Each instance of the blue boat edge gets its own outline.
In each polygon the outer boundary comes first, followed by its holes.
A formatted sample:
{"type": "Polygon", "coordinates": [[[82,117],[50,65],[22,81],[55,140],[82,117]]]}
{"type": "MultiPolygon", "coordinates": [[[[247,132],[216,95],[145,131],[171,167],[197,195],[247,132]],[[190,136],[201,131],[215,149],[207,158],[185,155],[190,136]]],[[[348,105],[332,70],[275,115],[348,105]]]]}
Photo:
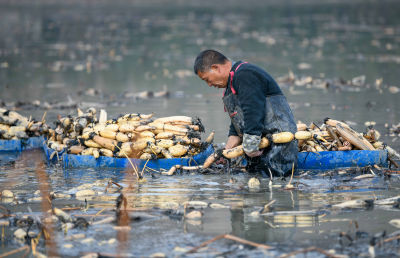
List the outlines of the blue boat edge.
{"type": "Polygon", "coordinates": [[[376,165],[383,168],[387,168],[389,164],[388,163],[388,150],[350,150],[348,151],[336,151],[308,152],[299,152],[298,157],[297,170],[328,170],[350,168],[357,168],[376,165]]]}
{"type": "MultiPolygon", "coordinates": [[[[312,152],[299,152],[298,157],[297,170],[326,170],[363,167],[377,165],[384,168],[388,168],[388,150],[382,150],[368,151],[366,150],[353,150],[349,151],[326,151],[314,153],[312,152]]],[[[97,159],[92,156],[86,156],[63,153],[58,153],[62,156],[64,169],[77,168],[126,168],[131,166],[129,160],[136,166],[141,169],[145,166],[155,170],[168,169],[175,165],[191,166],[202,165],[208,156],[215,152],[211,144],[205,151],[190,158],[159,159],[146,161],[147,160],[121,158],[117,158],[101,156],[97,159]]]]}
{"type": "Polygon", "coordinates": [[[0,152],[19,152],[25,150],[38,149],[42,148],[42,146],[45,141],[44,136],[39,136],[41,137],[29,137],[28,139],[12,140],[7,140],[1,139],[0,142],[0,152]]]}
{"type": "Polygon", "coordinates": [[[42,136],[38,136],[40,137],[31,137],[25,140],[21,140],[22,150],[27,150],[36,149],[40,148],[41,149],[43,145],[44,142],[45,144],[45,138],[42,136]]]}
{"type": "Polygon", "coordinates": [[[22,151],[22,147],[21,140],[0,140],[0,151],[3,152],[18,152],[22,151]]]}
{"type": "Polygon", "coordinates": [[[61,150],[63,151],[57,153],[57,151],[53,149],[48,147],[46,142],[45,140],[42,144],[42,148],[46,158],[48,164],[56,163],[56,162],[60,161],[63,154],[64,154],[65,150],[61,150]]]}
{"type": "MultiPolygon", "coordinates": [[[[297,170],[329,170],[336,169],[353,168],[377,165],[383,168],[387,168],[389,164],[388,161],[388,150],[375,150],[371,151],[365,150],[352,150],[350,151],[327,151],[312,153],[314,152],[299,152],[298,157],[297,170]]],[[[39,148],[43,149],[45,155],[48,163],[54,163],[62,159],[64,169],[75,168],[125,168],[132,166],[127,158],[117,158],[101,156],[97,159],[92,156],[87,156],[67,154],[65,150],[55,153],[56,151],[48,147],[43,136],[39,137],[31,137],[25,140],[0,140],[0,152],[22,152],[20,151],[39,148]]],[[[203,164],[206,158],[214,152],[213,146],[209,145],[206,150],[190,158],[181,158],[167,159],[149,160],[145,166],[155,170],[168,169],[175,165],[194,166],[203,164]]],[[[144,168],[146,160],[134,159],[129,160],[139,168],[144,168]]]]}
{"type": "MultiPolygon", "coordinates": [[[[207,158],[207,157],[211,155],[214,151],[213,145],[210,144],[204,151],[190,158],[157,159],[153,160],[130,159],[126,158],[117,158],[102,156],[96,159],[94,156],[88,155],[77,155],[64,153],[62,154],[63,166],[64,169],[79,168],[128,168],[132,166],[130,162],[134,165],[141,169],[145,166],[154,170],[169,169],[175,165],[189,166],[193,166],[202,165],[207,158]]],[[[51,153],[50,154],[46,153],[46,157],[50,157],[51,153]]]]}

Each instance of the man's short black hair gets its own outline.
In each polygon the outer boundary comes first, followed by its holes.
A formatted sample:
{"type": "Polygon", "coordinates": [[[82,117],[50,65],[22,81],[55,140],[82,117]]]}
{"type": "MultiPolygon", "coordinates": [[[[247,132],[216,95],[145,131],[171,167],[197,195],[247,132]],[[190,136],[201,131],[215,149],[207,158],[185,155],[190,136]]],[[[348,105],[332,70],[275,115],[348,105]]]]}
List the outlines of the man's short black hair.
{"type": "Polygon", "coordinates": [[[219,52],[214,50],[203,50],[197,57],[194,63],[194,73],[198,75],[198,72],[203,72],[210,69],[213,64],[225,64],[228,60],[229,59],[219,52]]]}

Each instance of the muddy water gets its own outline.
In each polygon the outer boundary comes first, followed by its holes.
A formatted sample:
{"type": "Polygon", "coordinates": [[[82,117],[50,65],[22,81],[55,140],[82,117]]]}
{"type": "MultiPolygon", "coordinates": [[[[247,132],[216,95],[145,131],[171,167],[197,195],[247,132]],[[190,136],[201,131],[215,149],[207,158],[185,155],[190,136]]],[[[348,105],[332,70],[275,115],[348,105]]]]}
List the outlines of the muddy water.
{"type": "MultiPolygon", "coordinates": [[[[400,28],[399,3],[395,1],[361,2],[332,1],[322,4],[312,1],[269,3],[230,1],[229,5],[217,5],[207,1],[202,5],[195,2],[169,2],[162,7],[154,1],[129,4],[119,1],[114,4],[76,3],[62,6],[46,1],[43,5],[19,4],[0,1],[0,75],[1,99],[7,103],[37,99],[43,102],[78,102],[83,107],[106,108],[110,116],[130,112],[155,113],[159,116],[182,114],[201,117],[208,131],[216,130],[216,143],[225,141],[228,121],[221,105],[221,91],[209,88],[192,75],[192,64],[197,52],[207,48],[217,48],[236,60],[245,60],[262,66],[276,78],[293,71],[298,77],[310,76],[331,82],[340,78],[350,80],[357,76],[366,75],[363,86],[312,87],[281,84],[297,120],[321,122],[326,116],[347,121],[358,131],[364,130],[364,121],[376,121],[378,130],[385,134],[385,124],[400,123],[399,93],[389,92],[389,86],[398,86],[400,28]],[[123,92],[160,91],[166,87],[170,93],[170,98],[122,99],[123,92]],[[96,88],[100,93],[91,97],[84,93],[89,88],[96,88]],[[383,77],[382,86],[376,86],[375,80],[383,77]]],[[[366,254],[371,237],[384,231],[391,233],[397,229],[387,222],[398,217],[399,209],[381,206],[365,209],[334,210],[330,206],[350,199],[391,197],[400,194],[398,176],[353,181],[351,172],[344,175],[311,174],[294,180],[300,183],[297,190],[282,190],[287,182],[276,179],[271,187],[264,179],[259,190],[247,188],[248,174],[185,175],[170,177],[146,174],[147,183],[134,184],[134,189],[126,194],[129,208],[147,208],[130,214],[141,218],[130,223],[126,241],[119,241],[125,232],[115,229],[113,223],[89,226],[88,230],[76,229],[55,233],[58,252],[65,256],[76,256],[85,252],[129,253],[135,256],[146,256],[158,252],[175,256],[219,234],[228,233],[249,240],[273,246],[272,250],[253,249],[227,240],[219,240],[200,252],[199,256],[267,256],[274,256],[304,247],[315,246],[351,255],[366,254]],[[165,214],[166,207],[183,212],[183,203],[192,200],[205,201],[207,205],[200,220],[191,221],[165,214]],[[311,215],[285,216],[251,216],[252,212],[259,210],[274,199],[274,211],[318,211],[311,215]],[[339,232],[348,232],[355,240],[355,225],[353,221],[358,221],[359,230],[369,234],[351,244],[348,238],[339,238],[339,232]],[[68,240],[70,235],[84,233],[84,239],[68,240]],[[214,209],[210,204],[223,204],[225,208],[214,209]]],[[[88,198],[89,206],[82,210],[70,211],[75,216],[94,214],[106,208],[95,220],[114,215],[115,200],[120,193],[104,193],[108,179],[127,185],[124,171],[73,170],[65,171],[59,167],[45,166],[51,189],[72,195],[71,199],[54,199],[55,207],[85,207],[85,201],[74,198],[77,186],[99,180],[96,197],[88,198]]],[[[12,189],[17,196],[18,203],[0,203],[18,215],[27,214],[29,206],[37,217],[41,215],[41,203],[30,199],[39,187],[35,166],[41,160],[36,157],[31,163],[32,153],[15,154],[0,154],[0,189],[12,189]]],[[[0,253],[21,247],[11,236],[16,227],[5,228],[6,239],[1,242],[0,253]]],[[[49,109],[46,120],[53,121],[57,114],[73,114],[73,109],[49,109]]],[[[397,247],[386,244],[376,250],[377,254],[397,255],[397,247]]],[[[384,135],[383,140],[396,149],[400,149],[398,137],[384,135]]],[[[21,109],[25,113],[40,119],[45,109],[21,109]]],[[[41,243],[38,251],[45,252],[41,243]]]]}
{"type": "MultiPolygon", "coordinates": [[[[381,176],[371,179],[353,180],[355,175],[350,170],[347,174],[332,177],[323,173],[306,175],[293,180],[300,183],[296,190],[285,190],[281,188],[288,183],[276,178],[271,186],[267,179],[262,179],[260,189],[248,189],[247,182],[250,176],[246,174],[227,174],[209,175],[187,174],[170,177],[145,174],[147,182],[135,183],[133,189],[125,193],[128,209],[138,209],[129,213],[132,219],[130,232],[115,229],[116,222],[90,226],[86,229],[75,228],[65,232],[59,229],[54,236],[60,254],[74,256],[87,252],[118,253],[129,253],[135,256],[147,256],[157,252],[162,252],[170,256],[180,255],[194,246],[217,235],[227,233],[259,243],[264,243],[275,247],[267,252],[257,249],[250,249],[228,241],[220,240],[201,252],[202,255],[213,256],[220,254],[259,256],[268,255],[277,255],[303,247],[316,246],[326,249],[335,249],[337,253],[354,254],[367,251],[367,243],[372,236],[383,231],[390,233],[397,230],[387,222],[398,217],[398,209],[387,206],[342,210],[334,209],[330,206],[348,200],[361,198],[370,199],[392,197],[400,194],[398,177],[386,178],[381,176]],[[174,216],[166,214],[167,209],[172,209],[173,213],[183,212],[185,201],[203,201],[207,207],[195,208],[204,214],[199,220],[184,219],[179,214],[174,216]],[[260,210],[272,200],[276,200],[273,212],[286,211],[305,211],[311,214],[263,216],[253,216],[254,212],[260,210]],[[348,232],[354,239],[356,230],[364,232],[364,238],[359,239],[351,246],[349,240],[339,238],[340,232],[348,232]],[[81,239],[71,240],[71,235],[84,234],[81,239]],[[126,242],[115,241],[125,233],[127,238],[126,242]],[[358,230],[354,225],[358,222],[358,230]]],[[[72,198],[56,198],[53,202],[54,207],[82,207],[69,212],[72,216],[82,216],[89,220],[97,213],[93,220],[98,221],[107,217],[115,217],[115,201],[119,194],[118,187],[110,187],[105,194],[108,180],[112,180],[126,187],[130,184],[125,171],[105,170],[66,170],[48,166],[47,171],[51,188],[59,193],[70,194],[72,198]],[[86,197],[88,204],[81,198],[75,198],[77,187],[87,183],[94,184],[90,188],[96,191],[96,196],[86,197]]],[[[4,198],[1,205],[11,210],[14,215],[42,216],[40,201],[30,199],[37,197],[34,193],[39,187],[33,162],[24,161],[32,158],[32,153],[25,152],[15,163],[4,163],[1,168],[1,187],[13,190],[17,197],[13,203],[7,203],[4,198]],[[28,207],[32,209],[35,213],[28,212],[28,207]]],[[[11,238],[15,227],[7,228],[2,247],[3,252],[21,245],[11,238]]],[[[397,251],[386,244],[385,248],[377,248],[377,252],[388,254],[397,251]]]]}

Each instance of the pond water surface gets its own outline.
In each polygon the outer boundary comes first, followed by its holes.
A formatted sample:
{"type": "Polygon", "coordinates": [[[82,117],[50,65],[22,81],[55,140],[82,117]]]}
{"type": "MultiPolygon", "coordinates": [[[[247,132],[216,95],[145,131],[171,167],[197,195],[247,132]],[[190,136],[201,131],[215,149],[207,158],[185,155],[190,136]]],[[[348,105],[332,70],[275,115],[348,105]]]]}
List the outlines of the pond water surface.
{"type": "MultiPolygon", "coordinates": [[[[29,2],[0,1],[0,84],[2,105],[12,107],[21,102],[37,100],[54,105],[49,109],[20,104],[20,113],[40,119],[46,110],[49,125],[58,115],[75,114],[75,108],[57,108],[56,104],[77,105],[83,109],[93,106],[106,109],[110,117],[126,113],[155,113],[158,117],[170,115],[200,116],[208,132],[216,130],[216,143],[225,142],[229,123],[221,102],[222,93],[196,78],[192,71],[193,61],[200,51],[209,48],[218,49],[234,60],[244,60],[262,66],[276,79],[292,71],[298,79],[311,76],[329,84],[303,86],[281,81],[281,86],[293,110],[296,120],[321,124],[325,116],[346,121],[359,132],[365,131],[364,121],[375,121],[384,141],[396,150],[400,149],[399,136],[387,134],[387,127],[400,122],[399,82],[400,60],[400,3],[396,1],[277,1],[231,1],[222,3],[187,1],[119,1],[95,3],[91,1],[73,1],[67,4],[50,1],[29,2]],[[168,89],[170,97],[131,97],[135,93],[146,91],[159,92],[168,89]],[[365,81],[359,85],[344,82],[363,75],[365,81]]],[[[399,209],[386,206],[340,210],[332,209],[332,205],[348,200],[361,198],[372,199],[399,196],[399,178],[395,175],[389,178],[374,170],[379,176],[370,179],[352,180],[360,171],[352,171],[342,174],[311,173],[294,179],[298,186],[294,191],[282,189],[289,182],[275,179],[271,187],[267,179],[261,179],[261,188],[257,190],[248,189],[247,182],[251,175],[244,173],[187,174],[170,177],[145,172],[146,182],[134,183],[133,189],[125,193],[132,217],[141,217],[129,222],[130,231],[115,228],[113,223],[91,225],[86,229],[56,230],[54,236],[58,254],[73,257],[89,252],[132,255],[145,257],[158,252],[174,257],[218,235],[227,233],[252,241],[272,246],[269,250],[254,248],[228,240],[218,240],[192,256],[277,256],[306,247],[314,246],[352,256],[368,255],[369,241],[384,231],[388,234],[398,230],[388,221],[399,218],[399,209]],[[193,221],[166,213],[166,207],[183,213],[185,201],[204,201],[208,206],[201,209],[202,219],[193,221]],[[254,212],[273,200],[274,211],[305,211],[310,212],[297,215],[254,216],[254,212]],[[82,238],[74,240],[69,237],[80,232],[86,235],[82,238]],[[347,232],[351,239],[339,236],[341,232],[347,232]],[[217,209],[214,204],[225,205],[217,209]]],[[[91,220],[91,215],[101,212],[93,221],[115,215],[114,207],[119,192],[103,193],[110,179],[125,186],[129,185],[127,172],[108,170],[64,170],[59,166],[45,165],[50,190],[73,195],[71,199],[57,198],[52,202],[55,207],[84,207],[68,213],[91,220]],[[74,197],[78,186],[97,181],[96,196],[85,201],[74,197]]],[[[18,217],[27,214],[41,217],[41,201],[31,199],[40,186],[36,166],[45,160],[43,153],[31,151],[18,154],[1,153],[0,189],[10,189],[18,196],[12,203],[0,203],[18,217]]],[[[5,227],[5,239],[1,238],[0,254],[23,246],[11,236],[17,227],[5,227]]],[[[376,249],[376,255],[398,256],[398,245],[386,243],[376,249]]],[[[42,241],[37,250],[46,254],[42,241]]]]}

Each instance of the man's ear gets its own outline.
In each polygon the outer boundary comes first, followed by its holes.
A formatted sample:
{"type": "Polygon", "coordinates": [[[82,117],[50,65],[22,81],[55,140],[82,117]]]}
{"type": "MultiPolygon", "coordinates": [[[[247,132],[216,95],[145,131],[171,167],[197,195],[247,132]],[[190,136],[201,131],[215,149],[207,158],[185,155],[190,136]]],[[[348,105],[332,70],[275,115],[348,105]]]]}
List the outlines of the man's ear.
{"type": "Polygon", "coordinates": [[[215,72],[219,72],[220,68],[221,67],[217,64],[212,64],[210,68],[212,69],[210,70],[213,70],[215,72]]]}

